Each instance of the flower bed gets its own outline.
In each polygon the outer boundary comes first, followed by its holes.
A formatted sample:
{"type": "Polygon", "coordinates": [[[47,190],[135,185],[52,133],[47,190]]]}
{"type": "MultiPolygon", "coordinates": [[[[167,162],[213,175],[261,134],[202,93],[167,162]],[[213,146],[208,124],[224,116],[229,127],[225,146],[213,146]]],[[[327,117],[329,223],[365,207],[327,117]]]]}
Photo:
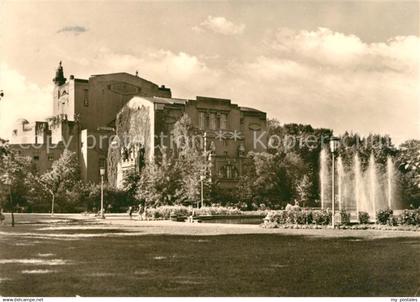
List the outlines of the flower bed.
{"type": "Polygon", "coordinates": [[[148,219],[159,220],[180,220],[179,217],[187,217],[192,215],[194,209],[194,216],[259,216],[264,217],[269,211],[242,211],[238,208],[226,207],[203,207],[198,209],[190,207],[182,206],[162,206],[155,208],[148,208],[146,213],[148,219]]]}
{"type": "MultiPolygon", "coordinates": [[[[340,212],[340,223],[335,227],[342,229],[359,229],[394,230],[408,230],[416,231],[420,230],[420,209],[416,209],[414,210],[404,210],[399,216],[394,216],[392,210],[380,210],[377,212],[376,219],[377,224],[369,224],[369,214],[365,212],[359,212],[358,215],[359,224],[350,224],[350,214],[344,211],[340,212]]],[[[326,226],[331,224],[332,214],[329,210],[311,210],[291,209],[293,210],[272,211],[268,213],[263,222],[262,226],[266,228],[296,228],[300,229],[305,228],[323,228],[326,226]]]]}
{"type": "Polygon", "coordinates": [[[309,225],[313,224],[318,225],[327,225],[330,223],[332,216],[331,212],[323,210],[305,210],[296,209],[290,210],[270,211],[264,219],[264,227],[276,227],[276,225],[309,225]]]}

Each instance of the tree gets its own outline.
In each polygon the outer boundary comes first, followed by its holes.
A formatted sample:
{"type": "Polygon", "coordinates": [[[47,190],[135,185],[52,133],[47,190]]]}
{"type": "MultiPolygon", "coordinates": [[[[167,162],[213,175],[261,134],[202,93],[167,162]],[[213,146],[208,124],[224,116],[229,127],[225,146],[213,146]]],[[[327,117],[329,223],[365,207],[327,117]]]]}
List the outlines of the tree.
{"type": "Polygon", "coordinates": [[[194,128],[188,115],[184,114],[175,124],[172,134],[175,139],[174,149],[165,148],[161,148],[160,153],[160,157],[153,162],[146,165],[141,174],[136,198],[145,201],[148,206],[154,206],[170,204],[193,204],[199,200],[200,190],[200,177],[207,175],[205,183],[207,193],[210,187],[210,179],[208,176],[210,169],[210,163],[208,160],[209,152],[204,153],[201,146],[194,138],[204,135],[194,128]]]}
{"type": "Polygon", "coordinates": [[[400,173],[400,184],[402,187],[403,198],[407,202],[415,207],[420,207],[420,140],[408,140],[400,145],[399,151],[396,162],[398,169],[400,173]]]}
{"type": "Polygon", "coordinates": [[[140,174],[136,171],[132,171],[124,178],[123,182],[123,186],[125,193],[126,191],[128,201],[131,205],[132,204],[136,201],[136,194],[139,188],[140,178],[140,174]]]}
{"type": "Polygon", "coordinates": [[[314,128],[310,125],[297,124],[295,123],[281,125],[277,120],[273,119],[267,121],[269,137],[277,137],[277,140],[273,142],[272,148],[267,151],[272,154],[281,153],[293,153],[301,158],[302,162],[306,165],[307,175],[311,184],[308,194],[308,198],[311,202],[319,198],[319,179],[317,171],[320,169],[320,161],[319,161],[321,149],[328,143],[328,139],[332,136],[333,133],[331,129],[321,128],[314,128]]]}
{"type": "Polygon", "coordinates": [[[310,180],[309,176],[305,174],[297,185],[296,189],[297,193],[297,200],[301,206],[306,206],[309,200],[310,189],[312,185],[310,180]]]}
{"type": "Polygon", "coordinates": [[[72,190],[74,186],[79,180],[80,177],[78,161],[75,153],[64,149],[64,151],[60,158],[54,162],[51,169],[36,179],[41,186],[44,190],[50,194],[52,200],[51,209],[51,213],[54,214],[54,209],[56,198],[60,196],[64,197],[67,192],[72,190]]]}
{"type": "Polygon", "coordinates": [[[7,141],[4,140],[0,138],[0,158],[2,158],[8,154],[8,148],[9,150],[8,146],[7,141]]]}
{"type": "Polygon", "coordinates": [[[285,153],[281,152],[274,154],[264,153],[256,153],[250,152],[246,161],[241,179],[238,184],[238,195],[242,201],[245,201],[248,205],[253,204],[257,206],[262,203],[267,206],[273,208],[283,207],[289,202],[298,197],[297,188],[298,183],[308,171],[308,167],[303,161],[300,156],[293,152],[285,153]]]}
{"type": "Polygon", "coordinates": [[[11,211],[12,222],[12,226],[14,226],[14,213],[18,206],[23,206],[27,204],[27,199],[30,186],[30,180],[34,178],[32,177],[34,170],[30,160],[30,158],[18,156],[13,151],[9,150],[7,152],[2,154],[0,165],[0,182],[2,186],[7,188],[8,192],[8,200],[4,206],[11,211]]]}

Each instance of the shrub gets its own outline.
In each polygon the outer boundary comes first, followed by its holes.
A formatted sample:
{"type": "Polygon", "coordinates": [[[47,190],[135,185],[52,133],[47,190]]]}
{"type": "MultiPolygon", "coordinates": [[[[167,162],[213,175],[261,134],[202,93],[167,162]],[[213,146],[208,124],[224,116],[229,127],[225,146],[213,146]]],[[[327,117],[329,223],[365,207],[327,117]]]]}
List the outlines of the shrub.
{"type": "Polygon", "coordinates": [[[348,213],[344,210],[343,209],[340,213],[341,220],[341,224],[344,225],[349,225],[350,223],[350,213],[348,213]]]}
{"type": "Polygon", "coordinates": [[[147,208],[147,216],[148,218],[157,219],[161,219],[166,220],[170,219],[171,215],[174,216],[187,216],[191,214],[191,209],[187,207],[183,206],[159,206],[161,207],[153,208],[147,208]]]}
{"type": "Polygon", "coordinates": [[[306,213],[307,212],[299,211],[295,213],[295,223],[298,224],[306,224],[307,222],[307,218],[306,213]]]}
{"type": "Polygon", "coordinates": [[[288,210],[287,212],[286,210],[286,223],[289,224],[296,224],[296,218],[297,212],[292,210],[288,210]]]}
{"type": "Polygon", "coordinates": [[[223,207],[217,206],[219,207],[204,207],[197,209],[195,209],[195,215],[203,216],[208,215],[213,215],[213,216],[217,215],[221,215],[225,216],[230,215],[239,215],[243,212],[240,209],[231,207],[223,207]]]}
{"type": "Polygon", "coordinates": [[[332,213],[328,211],[324,210],[317,210],[312,212],[313,220],[313,222],[317,225],[326,225],[330,224],[332,217],[332,213]]]}
{"type": "Polygon", "coordinates": [[[420,209],[416,209],[414,210],[404,210],[398,217],[398,223],[402,225],[420,225],[420,209]]]}
{"type": "Polygon", "coordinates": [[[363,212],[361,210],[358,214],[359,223],[362,224],[367,224],[369,223],[369,219],[370,217],[368,213],[367,212],[363,212]]]}
{"type": "Polygon", "coordinates": [[[305,211],[306,215],[306,224],[312,224],[313,222],[313,214],[311,210],[307,211],[305,211]]]}
{"type": "Polygon", "coordinates": [[[377,210],[376,216],[376,220],[378,224],[380,224],[384,225],[388,224],[390,219],[392,219],[393,215],[393,210],[391,209],[382,209],[378,211],[377,210]]]}
{"type": "Polygon", "coordinates": [[[267,214],[267,215],[264,219],[264,221],[272,223],[277,223],[279,218],[279,214],[275,211],[272,211],[267,214]]]}
{"type": "MultiPolygon", "coordinates": [[[[198,209],[194,209],[194,214],[198,216],[217,216],[242,215],[246,216],[253,215],[266,215],[269,211],[242,211],[237,208],[229,207],[213,206],[215,207],[203,207],[198,209]]],[[[157,219],[168,220],[172,217],[179,216],[188,216],[192,215],[192,208],[184,206],[162,206],[154,208],[147,208],[147,217],[150,219],[157,219]]]]}
{"type": "Polygon", "coordinates": [[[277,222],[280,224],[286,224],[288,219],[288,211],[282,210],[281,210],[277,212],[277,222]]]}
{"type": "Polygon", "coordinates": [[[398,221],[396,217],[393,215],[389,217],[387,224],[390,226],[396,226],[398,225],[398,221]]]}

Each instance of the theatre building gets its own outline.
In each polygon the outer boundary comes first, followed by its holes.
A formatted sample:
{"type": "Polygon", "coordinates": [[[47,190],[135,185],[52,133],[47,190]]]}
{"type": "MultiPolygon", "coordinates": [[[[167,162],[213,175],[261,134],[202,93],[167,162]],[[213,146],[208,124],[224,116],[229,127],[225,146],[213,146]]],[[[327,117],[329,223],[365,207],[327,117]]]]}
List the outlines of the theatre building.
{"type": "Polygon", "coordinates": [[[108,179],[111,185],[121,186],[124,176],[130,171],[139,171],[141,162],[154,160],[157,148],[161,141],[161,134],[169,135],[176,121],[185,113],[189,116],[197,133],[205,136],[207,150],[211,150],[212,174],[214,180],[227,187],[233,186],[242,173],[243,159],[249,151],[262,152],[262,145],[255,142],[255,137],[261,137],[266,129],[266,113],[249,107],[241,107],[227,99],[197,96],[193,99],[172,98],[171,90],[163,85],[158,85],[141,78],[137,74],[117,73],[93,75],[87,79],[80,79],[70,74],[69,79],[65,79],[63,67],[60,62],[53,80],[55,84],[52,97],[53,107],[52,116],[44,121],[29,122],[23,118],[17,121],[9,144],[22,156],[30,156],[39,173],[43,173],[51,167],[53,161],[57,160],[66,148],[76,153],[79,161],[82,180],[98,182],[100,178],[99,169],[103,167],[107,168],[108,179]],[[114,148],[115,138],[125,138],[124,143],[119,142],[118,148],[114,148]]]}

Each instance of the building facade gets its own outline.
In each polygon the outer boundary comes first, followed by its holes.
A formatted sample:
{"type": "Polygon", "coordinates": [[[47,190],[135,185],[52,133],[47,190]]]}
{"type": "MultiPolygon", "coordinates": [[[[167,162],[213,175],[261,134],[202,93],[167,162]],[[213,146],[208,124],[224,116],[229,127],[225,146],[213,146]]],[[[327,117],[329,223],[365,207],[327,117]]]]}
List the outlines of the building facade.
{"type": "Polygon", "coordinates": [[[223,185],[229,187],[238,180],[242,172],[242,161],[249,151],[262,152],[262,144],[256,144],[255,139],[266,130],[266,113],[252,108],[238,106],[227,99],[200,97],[193,99],[182,99],[172,98],[171,90],[164,86],[160,86],[134,75],[126,73],[118,73],[94,75],[86,79],[79,79],[71,75],[68,80],[64,76],[63,68],[60,62],[53,80],[55,84],[52,97],[53,107],[53,115],[45,121],[30,123],[26,120],[19,120],[14,128],[10,142],[11,147],[23,156],[30,156],[39,172],[43,173],[50,168],[54,160],[58,159],[65,149],[75,152],[79,161],[82,180],[98,182],[100,178],[99,171],[100,167],[107,167],[109,182],[114,185],[121,186],[124,175],[130,171],[139,170],[142,163],[153,160],[164,136],[169,136],[177,120],[185,113],[189,116],[197,133],[205,136],[206,148],[212,151],[212,176],[223,185]],[[114,148],[118,139],[118,147],[114,148]]]}

